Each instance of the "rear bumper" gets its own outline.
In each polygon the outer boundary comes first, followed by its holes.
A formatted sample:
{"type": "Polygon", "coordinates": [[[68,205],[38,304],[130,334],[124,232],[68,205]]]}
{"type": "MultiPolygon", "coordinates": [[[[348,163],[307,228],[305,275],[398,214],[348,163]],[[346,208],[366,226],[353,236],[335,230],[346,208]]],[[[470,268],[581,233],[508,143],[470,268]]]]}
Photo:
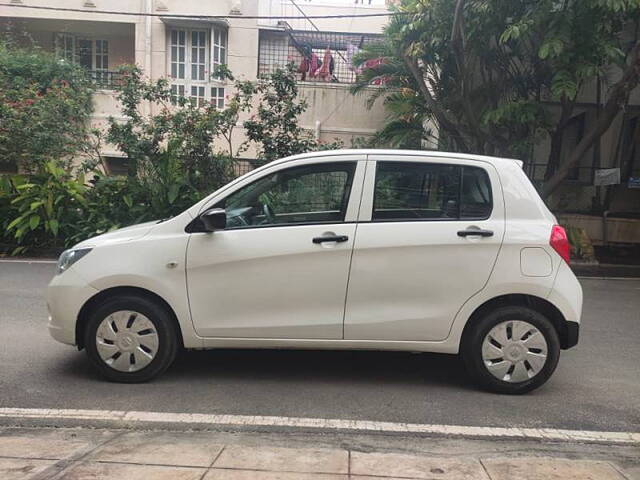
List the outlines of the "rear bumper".
{"type": "Polygon", "coordinates": [[[578,344],[579,338],[579,334],[580,324],[576,322],[568,321],[566,324],[566,334],[561,345],[562,349],[568,349],[573,347],[578,344]]]}

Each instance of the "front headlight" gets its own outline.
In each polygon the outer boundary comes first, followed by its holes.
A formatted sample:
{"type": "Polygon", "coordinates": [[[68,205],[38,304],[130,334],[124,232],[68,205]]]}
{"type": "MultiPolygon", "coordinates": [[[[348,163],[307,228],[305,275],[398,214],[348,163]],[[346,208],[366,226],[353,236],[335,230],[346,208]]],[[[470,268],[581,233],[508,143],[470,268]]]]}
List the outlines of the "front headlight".
{"type": "Polygon", "coordinates": [[[59,257],[56,270],[56,274],[60,274],[65,271],[69,268],[75,263],[82,258],[92,250],[92,248],[79,248],[77,249],[73,249],[65,250],[59,257]]]}

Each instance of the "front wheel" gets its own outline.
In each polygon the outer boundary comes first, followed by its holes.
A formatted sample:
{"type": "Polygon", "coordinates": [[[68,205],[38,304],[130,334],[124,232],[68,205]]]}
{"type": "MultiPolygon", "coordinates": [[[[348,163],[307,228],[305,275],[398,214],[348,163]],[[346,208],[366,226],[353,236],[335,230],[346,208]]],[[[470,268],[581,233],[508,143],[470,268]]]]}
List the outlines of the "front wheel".
{"type": "Polygon", "coordinates": [[[480,386],[494,392],[510,394],[519,394],[528,392],[542,385],[550,378],[558,363],[560,351],[560,344],[557,332],[552,324],[546,317],[535,311],[525,307],[510,306],[498,308],[480,319],[464,337],[462,347],[462,356],[469,373],[480,386]]]}
{"type": "Polygon", "coordinates": [[[166,309],[147,298],[134,296],[119,296],[107,300],[95,309],[90,316],[85,333],[85,347],[88,357],[101,374],[109,380],[117,382],[130,383],[145,382],[159,375],[169,367],[175,358],[177,350],[177,335],[175,324],[166,309]]]}

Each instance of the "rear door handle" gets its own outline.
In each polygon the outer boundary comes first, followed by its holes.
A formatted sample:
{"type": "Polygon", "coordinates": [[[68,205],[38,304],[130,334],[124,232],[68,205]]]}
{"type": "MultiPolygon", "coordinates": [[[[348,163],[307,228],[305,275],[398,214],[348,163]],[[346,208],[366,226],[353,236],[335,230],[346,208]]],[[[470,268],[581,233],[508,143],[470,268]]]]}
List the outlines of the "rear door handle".
{"type": "Polygon", "coordinates": [[[339,242],[337,243],[349,241],[348,240],[348,236],[344,235],[325,235],[327,236],[314,237],[311,241],[315,244],[320,244],[326,242],[339,242]]]}
{"type": "Polygon", "coordinates": [[[457,232],[457,235],[460,237],[474,236],[489,237],[493,236],[494,232],[490,230],[478,229],[465,229],[467,230],[462,230],[457,232]]]}

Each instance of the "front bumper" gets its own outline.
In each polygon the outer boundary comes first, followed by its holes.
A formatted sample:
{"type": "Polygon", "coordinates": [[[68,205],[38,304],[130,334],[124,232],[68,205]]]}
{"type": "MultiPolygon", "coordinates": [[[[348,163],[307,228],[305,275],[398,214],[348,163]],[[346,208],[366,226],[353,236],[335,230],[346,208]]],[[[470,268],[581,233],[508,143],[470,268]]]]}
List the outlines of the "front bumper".
{"type": "Polygon", "coordinates": [[[46,291],[46,299],[49,316],[48,328],[51,336],[59,342],[71,345],[76,345],[76,323],[81,307],[99,291],[92,287],[71,268],[52,279],[46,291]]]}

